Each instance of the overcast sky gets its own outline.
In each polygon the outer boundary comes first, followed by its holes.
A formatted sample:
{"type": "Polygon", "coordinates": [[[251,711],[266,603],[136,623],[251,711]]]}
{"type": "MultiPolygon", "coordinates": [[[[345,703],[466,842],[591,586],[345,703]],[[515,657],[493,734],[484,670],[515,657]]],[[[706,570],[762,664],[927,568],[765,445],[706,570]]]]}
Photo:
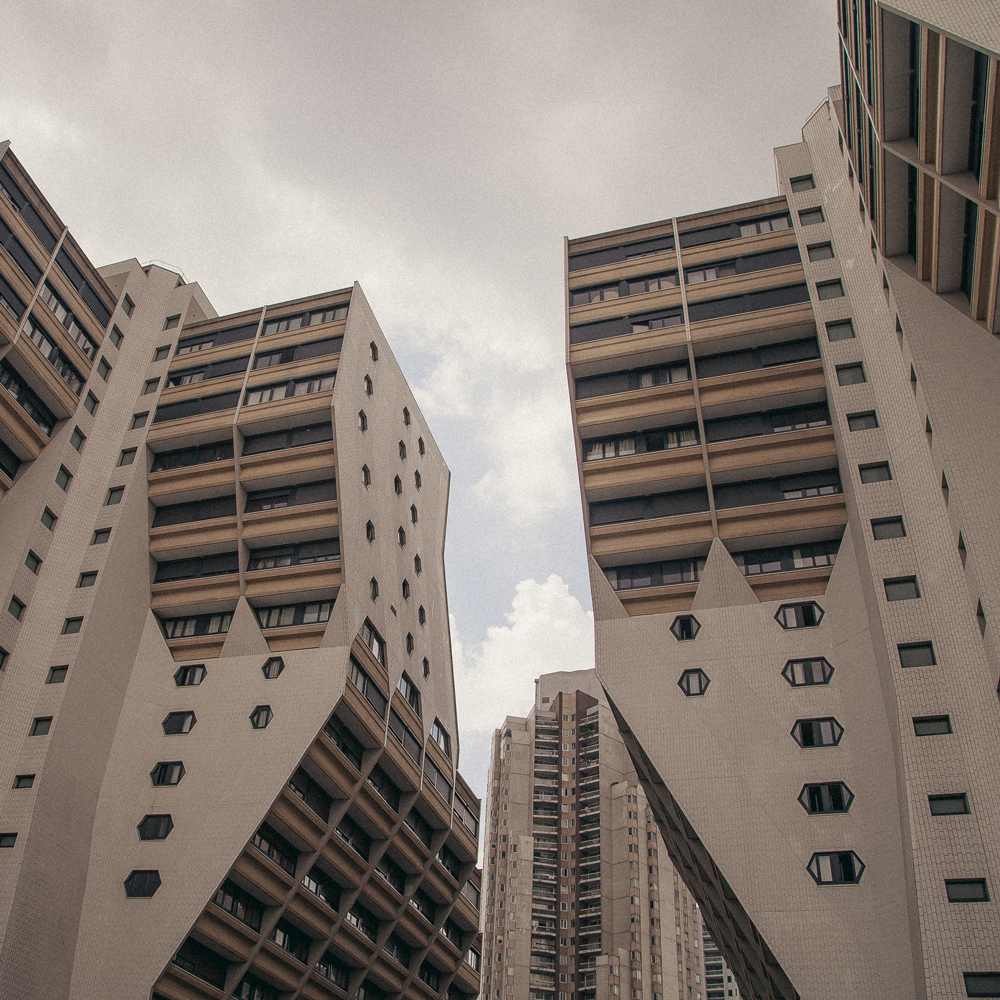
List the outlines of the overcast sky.
{"type": "Polygon", "coordinates": [[[200,284],[220,314],[361,282],[452,471],[447,564],[465,778],[483,794],[491,731],[508,714],[526,714],[539,673],[593,666],[592,616],[564,364],[563,236],[577,237],[775,194],[772,147],[800,141],[800,128],[838,78],[834,0],[705,0],[530,2],[168,2],[116,3],[109,0],[33,0],[6,5],[0,47],[0,131],[96,265],[132,258],[166,261],[200,284]]]}

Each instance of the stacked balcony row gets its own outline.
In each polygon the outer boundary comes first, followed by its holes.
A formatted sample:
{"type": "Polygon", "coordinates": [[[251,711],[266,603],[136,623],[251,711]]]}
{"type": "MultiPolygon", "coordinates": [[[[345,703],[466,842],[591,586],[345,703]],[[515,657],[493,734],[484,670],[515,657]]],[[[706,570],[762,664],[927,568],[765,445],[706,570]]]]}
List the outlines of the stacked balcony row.
{"type": "MultiPolygon", "coordinates": [[[[400,720],[410,711],[404,699],[380,690],[388,680],[360,640],[352,653],[357,669],[340,703],[159,980],[155,992],[166,1000],[235,995],[249,982],[265,997],[409,996],[463,999],[477,995],[479,987],[477,832],[478,803],[461,781],[454,811],[436,781],[422,781],[419,741],[414,751],[389,723],[394,739],[386,738],[387,709],[400,720]]],[[[422,751],[427,759],[443,756],[431,739],[422,751]]]]}
{"type": "Polygon", "coordinates": [[[678,223],[679,247],[671,222],[578,242],[570,247],[570,354],[592,551],[630,614],[689,609],[712,539],[720,537],[761,599],[823,592],[847,518],[815,322],[786,202],[776,199],[678,223]],[[650,323],[650,303],[659,306],[661,323],[650,323]],[[595,319],[595,309],[603,309],[609,318],[595,319]],[[648,291],[655,270],[657,289],[648,291]]]}

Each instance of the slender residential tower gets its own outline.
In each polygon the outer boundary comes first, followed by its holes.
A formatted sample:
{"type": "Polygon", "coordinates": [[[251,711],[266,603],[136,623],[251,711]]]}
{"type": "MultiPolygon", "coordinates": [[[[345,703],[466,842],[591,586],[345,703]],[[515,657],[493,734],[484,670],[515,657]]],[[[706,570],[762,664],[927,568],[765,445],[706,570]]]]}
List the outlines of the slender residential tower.
{"type": "Polygon", "coordinates": [[[1000,997],[1000,716],[997,639],[1000,581],[991,555],[1000,543],[997,502],[1000,348],[997,337],[1000,16],[994,3],[839,2],[843,79],[805,124],[802,143],[775,150],[779,197],[568,242],[567,350],[597,630],[597,670],[671,857],[701,905],[705,925],[745,994],[760,999],[1000,997]]]}
{"type": "Polygon", "coordinates": [[[484,947],[483,992],[486,998],[523,997],[533,1000],[607,1000],[608,996],[642,997],[648,1000],[707,1000],[702,959],[702,929],[699,908],[660,847],[655,821],[593,670],[544,674],[535,683],[535,706],[526,718],[508,717],[494,737],[488,792],[488,829],[482,919],[484,947]]]}
{"type": "Polygon", "coordinates": [[[478,802],[457,771],[458,745],[443,558],[449,473],[359,286],[219,318],[199,287],[166,268],[129,261],[93,270],[5,144],[0,166],[2,337],[0,555],[0,762],[0,996],[21,1000],[115,998],[286,1000],[293,998],[471,998],[478,995],[478,802]]]}

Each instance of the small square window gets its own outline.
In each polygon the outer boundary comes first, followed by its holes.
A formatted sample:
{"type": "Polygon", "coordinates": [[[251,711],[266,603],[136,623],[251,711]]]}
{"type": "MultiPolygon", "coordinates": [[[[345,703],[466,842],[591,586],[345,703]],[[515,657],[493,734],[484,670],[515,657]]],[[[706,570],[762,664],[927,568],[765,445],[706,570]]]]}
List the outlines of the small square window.
{"type": "Polygon", "coordinates": [[[116,505],[121,502],[124,492],[124,486],[110,488],[108,491],[105,505],[116,505]]]}
{"type": "Polygon", "coordinates": [[[888,481],[892,479],[890,468],[888,463],[874,463],[867,465],[859,466],[859,474],[862,483],[870,483],[888,481]]]}
{"type": "Polygon", "coordinates": [[[49,530],[52,531],[58,519],[56,515],[48,508],[44,508],[40,519],[42,524],[49,530]]]}
{"type": "Polygon", "coordinates": [[[130,425],[130,429],[135,430],[144,427],[149,414],[148,411],[134,414],[130,425]]]}
{"type": "Polygon", "coordinates": [[[25,565],[33,574],[37,575],[43,562],[30,548],[25,559],[25,565]]]}
{"type": "Polygon", "coordinates": [[[180,314],[175,314],[166,318],[163,330],[170,330],[178,327],[180,320],[180,314]]]}
{"type": "Polygon", "coordinates": [[[68,490],[68,487],[73,477],[71,473],[64,466],[60,466],[55,479],[56,483],[64,492],[68,490]]]}
{"type": "Polygon", "coordinates": [[[837,279],[828,282],[818,283],[816,287],[819,300],[827,300],[845,296],[841,280],[837,279]]]}
{"type": "Polygon", "coordinates": [[[117,465],[120,467],[125,466],[130,466],[134,461],[137,452],[136,448],[122,449],[117,465]]]}
{"type": "Polygon", "coordinates": [[[818,206],[813,208],[803,210],[799,212],[800,225],[804,226],[813,225],[824,221],[824,215],[821,207],[818,206]]]}
{"type": "Polygon", "coordinates": [[[93,587],[96,583],[97,575],[97,571],[88,571],[80,574],[78,579],[77,588],[88,588],[93,587]]]}
{"type": "Polygon", "coordinates": [[[68,664],[50,667],[46,682],[48,684],[59,684],[64,683],[68,672],[68,664]]]}
{"type": "Polygon", "coordinates": [[[837,366],[836,371],[839,385],[845,386],[864,383],[867,381],[862,363],[859,362],[845,365],[837,366]]]}
{"type": "Polygon", "coordinates": [[[36,717],[33,721],[30,733],[31,736],[43,736],[48,734],[50,730],[53,717],[36,717]]]}
{"type": "Polygon", "coordinates": [[[810,262],[814,262],[833,258],[834,254],[831,242],[826,242],[808,246],[807,250],[810,262]]]}
{"type": "Polygon", "coordinates": [[[836,342],[854,338],[855,334],[852,322],[850,319],[834,321],[826,323],[827,334],[829,342],[836,342]]]}
{"type": "Polygon", "coordinates": [[[852,432],[874,429],[879,426],[875,411],[867,411],[847,415],[847,421],[849,429],[852,432]]]}
{"type": "Polygon", "coordinates": [[[98,363],[97,367],[97,371],[100,377],[105,381],[107,381],[110,375],[112,368],[103,356],[98,363]]]}
{"type": "Polygon", "coordinates": [[[933,716],[913,718],[914,734],[919,737],[937,735],[945,735],[953,733],[949,715],[933,716]]]}
{"type": "Polygon", "coordinates": [[[887,600],[891,602],[914,599],[921,597],[917,583],[916,577],[904,577],[900,578],[887,579],[883,581],[887,600]]]}
{"type": "Polygon", "coordinates": [[[113,324],[109,337],[113,345],[117,348],[119,348],[123,339],[123,335],[119,328],[113,324]]]}
{"type": "Polygon", "coordinates": [[[0,833],[0,848],[13,848],[15,844],[17,835],[16,833],[0,833]]]}
{"type": "Polygon", "coordinates": [[[80,431],[78,427],[75,427],[70,438],[70,443],[73,448],[79,452],[82,451],[83,444],[86,440],[86,436],[80,431]]]}
{"type": "Polygon", "coordinates": [[[936,665],[936,659],[932,642],[920,642],[918,643],[899,644],[897,648],[901,667],[907,668],[936,665]]]}
{"type": "Polygon", "coordinates": [[[145,395],[155,393],[159,385],[159,378],[150,379],[145,381],[143,393],[145,395]]]}
{"type": "Polygon", "coordinates": [[[930,795],[928,799],[931,815],[962,815],[970,813],[966,793],[961,794],[939,795],[930,795]]]}
{"type": "Polygon", "coordinates": [[[20,621],[26,606],[16,595],[12,595],[8,605],[8,613],[12,615],[16,620],[20,621]]]}
{"type": "Polygon", "coordinates": [[[170,346],[161,346],[156,348],[153,357],[153,363],[159,362],[167,359],[170,352],[170,346]]]}
{"type": "Polygon", "coordinates": [[[81,631],[83,619],[82,617],[74,617],[64,619],[64,625],[62,630],[62,634],[76,634],[81,631]]]}
{"type": "Polygon", "coordinates": [[[125,314],[130,317],[134,311],[135,305],[127,293],[122,300],[122,309],[125,314]]]}
{"type": "Polygon", "coordinates": [[[14,789],[25,789],[32,788],[34,783],[35,778],[35,774],[25,774],[21,775],[16,775],[13,786],[14,789]]]}
{"type": "Polygon", "coordinates": [[[872,519],[871,524],[873,536],[876,540],[881,540],[893,538],[906,537],[906,532],[902,517],[890,517],[892,518],[872,519]]]}
{"type": "Polygon", "coordinates": [[[112,528],[103,528],[94,530],[91,544],[94,545],[104,544],[109,541],[112,528]]]}
{"type": "Polygon", "coordinates": [[[811,174],[790,178],[790,186],[792,192],[798,192],[815,189],[814,177],[811,174]]]}
{"type": "Polygon", "coordinates": [[[93,415],[95,415],[99,405],[99,401],[93,393],[88,391],[87,397],[85,398],[84,405],[87,411],[93,415]]]}

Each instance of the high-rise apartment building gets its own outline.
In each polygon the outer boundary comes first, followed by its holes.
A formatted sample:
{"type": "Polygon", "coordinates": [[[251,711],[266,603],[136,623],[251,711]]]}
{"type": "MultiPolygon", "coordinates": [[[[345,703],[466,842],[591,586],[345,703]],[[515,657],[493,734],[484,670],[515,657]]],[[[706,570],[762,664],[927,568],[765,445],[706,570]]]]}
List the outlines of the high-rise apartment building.
{"type": "Polygon", "coordinates": [[[1,354],[0,425],[4,495],[0,501],[0,997],[290,1000],[349,997],[470,998],[478,995],[478,801],[457,771],[458,741],[443,563],[449,472],[359,286],[219,317],[198,285],[165,268],[132,260],[94,270],[5,145],[0,165],[1,354]]]}
{"type": "Polygon", "coordinates": [[[988,429],[999,421],[1000,344],[996,341],[997,175],[1000,159],[997,8],[989,3],[839,3],[844,78],[805,124],[802,143],[776,150],[779,197],[568,242],[567,351],[597,630],[597,670],[670,854],[701,905],[705,924],[745,995],[768,998],[1000,996],[1000,787],[998,678],[995,484],[1000,453],[988,429]]]}
{"type": "Polygon", "coordinates": [[[535,1000],[602,1000],[615,996],[662,1000],[707,1000],[701,955],[703,932],[699,908],[660,847],[656,824],[594,670],[549,673],[536,680],[534,707],[526,718],[509,716],[494,736],[488,787],[482,916],[483,938],[483,996],[489,1000],[511,997],[535,1000]]]}

